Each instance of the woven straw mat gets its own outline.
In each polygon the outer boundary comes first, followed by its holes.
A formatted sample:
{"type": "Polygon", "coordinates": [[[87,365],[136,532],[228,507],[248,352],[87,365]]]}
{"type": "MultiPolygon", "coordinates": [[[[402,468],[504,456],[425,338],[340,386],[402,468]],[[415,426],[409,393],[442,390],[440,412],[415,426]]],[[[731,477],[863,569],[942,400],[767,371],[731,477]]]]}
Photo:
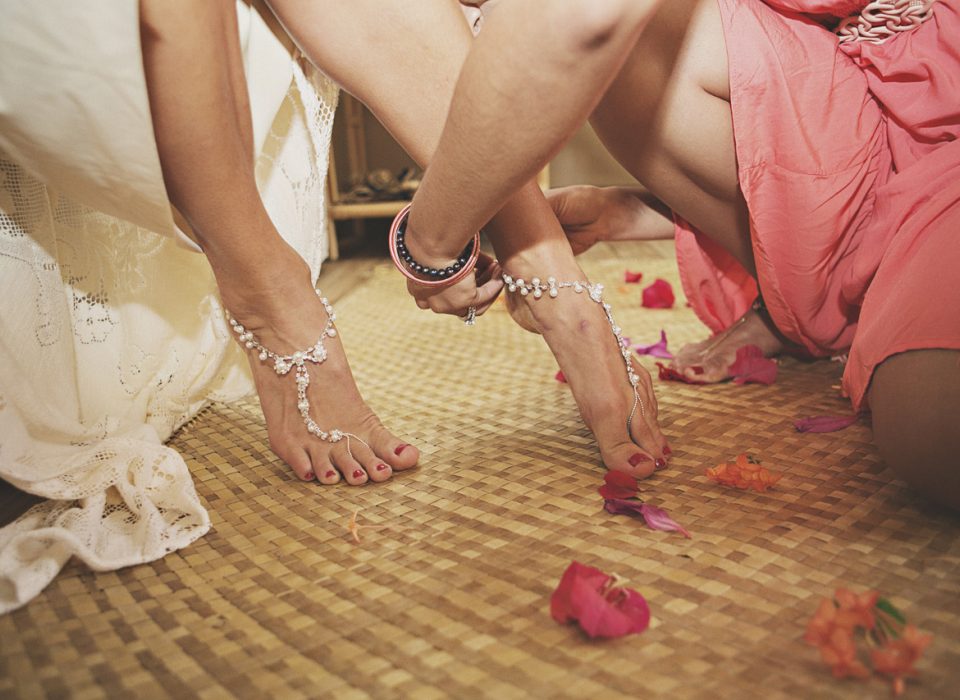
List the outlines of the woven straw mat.
{"type": "MultiPolygon", "coordinates": [[[[72,563],[36,601],[0,620],[0,694],[5,697],[478,698],[798,698],[889,697],[886,681],[837,681],[801,637],[820,600],[839,586],[881,590],[934,639],[906,693],[912,698],[949,697],[960,683],[960,520],[913,495],[879,462],[866,421],[833,434],[797,434],[791,422],[798,417],[849,412],[836,389],[842,366],[784,359],[776,385],[698,387],[657,381],[661,422],[675,452],[670,467],[642,484],[642,495],[691,530],[693,538],[646,529],[641,521],[605,513],[597,491],[603,472],[594,440],[582,424],[567,386],[554,381],[556,364],[541,339],[516,327],[500,303],[471,329],[451,318],[419,312],[404,292],[401,277],[384,265],[337,304],[339,326],[361,390],[388,426],[424,451],[420,468],[380,485],[323,487],[299,482],[271,453],[257,400],[207,410],[170,443],[185,455],[215,527],[203,540],[154,564],[97,574],[72,563]],[[649,600],[653,623],[643,635],[591,642],[576,627],[559,625],[549,616],[549,596],[573,559],[620,575],[649,600]],[[785,477],[764,494],[727,489],[707,480],[703,470],[746,451],[785,477]],[[384,525],[354,542],[345,526],[356,509],[361,524],[384,525]]],[[[624,263],[607,259],[587,265],[592,280],[604,282],[617,319],[634,342],[653,343],[665,328],[673,350],[706,334],[681,297],[672,311],[640,308],[640,285],[622,286],[624,263]]],[[[660,276],[679,287],[673,262],[644,263],[645,284],[660,276]]]]}

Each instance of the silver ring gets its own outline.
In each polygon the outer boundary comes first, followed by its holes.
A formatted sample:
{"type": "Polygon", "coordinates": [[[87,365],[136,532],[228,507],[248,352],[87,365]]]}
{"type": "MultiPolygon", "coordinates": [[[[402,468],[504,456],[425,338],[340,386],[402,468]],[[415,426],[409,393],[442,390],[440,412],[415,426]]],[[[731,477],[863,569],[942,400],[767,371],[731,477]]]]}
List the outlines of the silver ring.
{"type": "Polygon", "coordinates": [[[476,307],[470,306],[467,311],[467,314],[464,320],[465,325],[470,326],[474,326],[476,322],[476,307]]]}

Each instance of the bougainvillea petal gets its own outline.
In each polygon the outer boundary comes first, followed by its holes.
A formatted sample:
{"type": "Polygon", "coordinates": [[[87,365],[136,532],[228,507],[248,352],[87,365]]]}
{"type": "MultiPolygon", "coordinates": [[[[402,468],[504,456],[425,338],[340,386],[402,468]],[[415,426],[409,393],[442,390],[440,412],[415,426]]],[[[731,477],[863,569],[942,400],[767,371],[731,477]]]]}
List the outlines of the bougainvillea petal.
{"type": "Polygon", "coordinates": [[[662,279],[657,279],[642,291],[642,306],[648,308],[672,308],[675,302],[675,297],[670,283],[662,279]]]}
{"type": "Polygon", "coordinates": [[[649,625],[650,611],[645,599],[635,591],[613,586],[614,578],[601,571],[574,561],[565,571],[557,588],[551,596],[551,617],[560,623],[576,622],[589,637],[618,637],[626,634],[642,632],[649,625]]]}
{"type": "Polygon", "coordinates": [[[689,532],[670,517],[665,510],[655,506],[647,504],[643,504],[641,511],[644,519],[646,523],[651,529],[663,531],[676,531],[688,538],[692,537],[689,532]]]}
{"type": "Polygon", "coordinates": [[[738,349],[735,361],[730,366],[728,371],[736,384],[750,383],[773,384],[776,380],[778,365],[772,360],[765,357],[762,350],[757,345],[748,345],[738,349]]]}
{"type": "Polygon", "coordinates": [[[559,369],[555,375],[555,380],[561,383],[567,383],[564,373],[560,370],[559,369]]]}
{"type": "Polygon", "coordinates": [[[794,422],[795,429],[799,432],[824,433],[833,432],[845,429],[857,422],[858,415],[852,415],[850,416],[820,416],[801,419],[794,422]]]}
{"type": "Polygon", "coordinates": [[[706,382],[689,378],[674,369],[659,362],[657,362],[658,372],[659,379],[666,381],[673,381],[685,383],[693,385],[705,385],[706,382]]]}
{"type": "Polygon", "coordinates": [[[734,487],[743,490],[754,490],[762,493],[773,486],[782,478],[781,474],[769,470],[761,466],[757,461],[743,454],[738,456],[736,462],[723,463],[712,468],[708,468],[705,473],[708,478],[722,485],[734,487]]]}
{"type": "Polygon", "coordinates": [[[663,359],[670,360],[674,358],[673,354],[668,351],[667,344],[667,338],[664,330],[661,330],[659,342],[651,345],[636,345],[632,348],[639,356],[647,355],[663,359]]]}
{"type": "Polygon", "coordinates": [[[604,504],[605,511],[615,515],[625,515],[642,518],[651,529],[665,531],[674,531],[679,532],[688,538],[692,537],[687,530],[671,519],[663,509],[633,499],[607,498],[604,504]]]}
{"type": "Polygon", "coordinates": [[[642,280],[643,276],[643,272],[633,272],[625,269],[624,278],[624,282],[628,284],[633,284],[638,283],[642,280]]]}
{"type": "Polygon", "coordinates": [[[638,483],[635,478],[622,472],[608,471],[604,478],[604,484],[597,490],[604,499],[627,499],[635,497],[638,491],[638,483]]]}

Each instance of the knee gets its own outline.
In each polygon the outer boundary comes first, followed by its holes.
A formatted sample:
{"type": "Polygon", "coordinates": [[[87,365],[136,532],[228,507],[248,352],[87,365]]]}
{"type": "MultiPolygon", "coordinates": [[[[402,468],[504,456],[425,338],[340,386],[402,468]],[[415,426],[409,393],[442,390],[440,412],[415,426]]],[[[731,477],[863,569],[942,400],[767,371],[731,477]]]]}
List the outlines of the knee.
{"type": "Polygon", "coordinates": [[[557,15],[563,20],[559,24],[560,30],[555,37],[568,42],[571,50],[579,52],[590,52],[606,45],[618,35],[638,31],[663,0],[644,0],[640,2],[629,0],[561,0],[555,3],[557,15]]]}
{"type": "Polygon", "coordinates": [[[960,352],[945,350],[917,350],[895,355],[882,363],[875,371],[869,395],[875,441],[885,462],[899,478],[933,501],[960,511],[960,426],[956,417],[960,414],[960,352]]]}

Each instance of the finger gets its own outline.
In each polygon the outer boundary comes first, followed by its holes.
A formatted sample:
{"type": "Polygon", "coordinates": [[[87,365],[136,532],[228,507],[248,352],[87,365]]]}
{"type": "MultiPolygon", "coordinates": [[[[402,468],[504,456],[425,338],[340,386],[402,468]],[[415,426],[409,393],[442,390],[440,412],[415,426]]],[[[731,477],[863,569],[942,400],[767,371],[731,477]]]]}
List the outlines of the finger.
{"type": "Polygon", "coordinates": [[[498,278],[490,280],[477,288],[472,305],[477,309],[478,313],[481,307],[489,307],[496,299],[504,287],[503,279],[498,278]]]}
{"type": "Polygon", "coordinates": [[[416,299],[415,302],[418,307],[423,310],[426,310],[430,308],[429,304],[426,300],[420,299],[416,299]]]}

